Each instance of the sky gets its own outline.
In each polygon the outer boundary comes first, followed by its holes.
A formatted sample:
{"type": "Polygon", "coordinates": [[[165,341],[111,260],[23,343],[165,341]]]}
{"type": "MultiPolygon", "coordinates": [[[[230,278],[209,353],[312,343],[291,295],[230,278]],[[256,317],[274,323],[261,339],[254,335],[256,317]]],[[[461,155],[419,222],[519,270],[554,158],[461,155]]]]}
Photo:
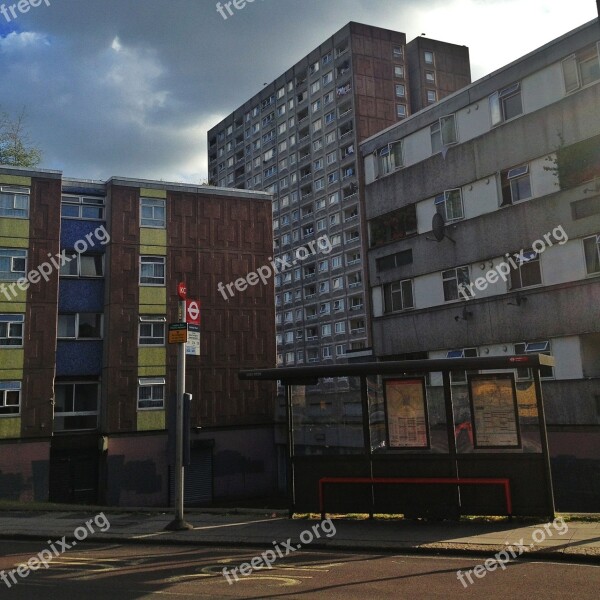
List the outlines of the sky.
{"type": "Polygon", "coordinates": [[[199,183],[207,178],[206,131],[351,20],[405,32],[409,41],[419,35],[469,46],[473,81],[598,16],[595,0],[379,0],[255,0],[225,19],[217,12],[215,0],[45,0],[22,15],[15,7],[16,19],[9,10],[18,0],[5,0],[5,15],[0,1],[0,110],[15,115],[25,108],[30,139],[42,150],[42,168],[62,170],[66,177],[105,179],[114,176],[199,183]]]}

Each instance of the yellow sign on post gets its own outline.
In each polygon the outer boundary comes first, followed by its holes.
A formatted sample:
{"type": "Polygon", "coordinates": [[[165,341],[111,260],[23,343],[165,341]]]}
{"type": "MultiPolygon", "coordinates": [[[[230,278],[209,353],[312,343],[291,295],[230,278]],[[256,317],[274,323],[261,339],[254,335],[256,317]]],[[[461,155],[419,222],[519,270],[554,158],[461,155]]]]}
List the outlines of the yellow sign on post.
{"type": "Polygon", "coordinates": [[[188,339],[187,330],[187,323],[173,323],[169,325],[168,340],[169,344],[186,343],[188,339]]]}

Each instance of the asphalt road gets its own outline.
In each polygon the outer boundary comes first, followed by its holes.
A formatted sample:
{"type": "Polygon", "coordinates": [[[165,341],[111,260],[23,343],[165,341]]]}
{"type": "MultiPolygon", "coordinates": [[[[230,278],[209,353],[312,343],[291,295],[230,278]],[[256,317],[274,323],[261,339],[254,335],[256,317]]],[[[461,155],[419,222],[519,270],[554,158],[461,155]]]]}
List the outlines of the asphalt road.
{"type": "MultiPolygon", "coordinates": [[[[472,585],[464,575],[466,589],[457,578],[457,570],[468,571],[483,563],[486,557],[436,557],[295,550],[275,561],[271,569],[258,568],[246,576],[239,574],[240,565],[265,552],[266,548],[246,549],[107,544],[83,544],[65,551],[50,561],[48,569],[42,567],[22,577],[15,571],[16,585],[9,572],[50,546],[43,542],[19,541],[0,541],[0,577],[4,576],[11,586],[0,578],[0,598],[50,600],[70,598],[108,600],[159,598],[231,599],[235,598],[332,599],[356,600],[390,598],[417,600],[422,598],[549,599],[597,599],[600,587],[600,566],[545,562],[521,561],[506,565],[506,570],[480,571],[481,578],[471,574],[472,585]],[[221,572],[228,567],[231,585],[221,572]],[[236,566],[238,581],[231,574],[236,566]]],[[[282,555],[288,550],[280,544],[282,555]]]]}

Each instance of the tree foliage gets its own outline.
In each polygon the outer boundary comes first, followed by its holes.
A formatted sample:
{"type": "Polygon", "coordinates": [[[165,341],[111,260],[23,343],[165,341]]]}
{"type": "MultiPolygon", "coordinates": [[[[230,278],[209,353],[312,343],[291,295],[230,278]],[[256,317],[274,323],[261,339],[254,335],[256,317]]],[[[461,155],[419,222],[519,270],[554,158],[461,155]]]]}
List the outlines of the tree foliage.
{"type": "Polygon", "coordinates": [[[26,113],[24,108],[20,114],[13,118],[7,113],[0,110],[0,165],[6,165],[30,168],[35,167],[41,162],[41,150],[30,142],[29,136],[26,126],[26,113]]]}

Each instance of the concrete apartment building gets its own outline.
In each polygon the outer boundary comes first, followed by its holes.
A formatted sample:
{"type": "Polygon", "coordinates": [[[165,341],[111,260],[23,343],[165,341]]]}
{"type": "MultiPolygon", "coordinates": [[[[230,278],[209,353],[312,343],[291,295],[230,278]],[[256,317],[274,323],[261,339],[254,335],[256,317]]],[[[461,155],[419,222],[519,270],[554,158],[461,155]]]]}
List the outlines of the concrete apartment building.
{"type": "Polygon", "coordinates": [[[361,166],[357,153],[357,143],[470,82],[468,48],[421,38],[408,44],[403,33],[351,22],[247,101],[208,132],[209,182],[224,187],[264,190],[273,193],[274,256],[295,264],[275,278],[278,365],[297,365],[319,362],[334,362],[371,345],[366,290],[364,215],[361,166]],[[332,252],[318,254],[299,264],[296,252],[325,234],[332,243],[332,252]],[[413,92],[413,81],[420,82],[413,92]]]}
{"type": "Polygon", "coordinates": [[[266,263],[272,249],[271,197],[262,193],[120,178],[99,182],[63,178],[60,172],[0,167],[0,498],[102,503],[111,505],[164,506],[169,502],[169,464],[167,414],[173,404],[176,386],[176,346],[167,342],[167,324],[177,322],[177,282],[186,281],[190,297],[201,301],[201,354],[187,359],[187,391],[193,394],[191,413],[191,464],[186,470],[187,502],[207,503],[214,499],[269,495],[278,487],[278,466],[274,443],[274,387],[242,384],[237,377],[239,367],[275,366],[273,284],[255,286],[225,302],[217,288],[219,281],[231,282],[266,263]]]}
{"type": "MultiPolygon", "coordinates": [[[[365,175],[365,208],[369,229],[369,268],[374,354],[380,359],[497,356],[538,352],[554,355],[556,367],[542,369],[542,384],[549,437],[557,509],[563,510],[600,511],[600,200],[600,29],[597,19],[570,32],[363,142],[361,149],[365,175]]],[[[465,372],[452,374],[452,387],[456,421],[471,421],[465,372]]],[[[528,369],[514,369],[520,412],[527,411],[527,398],[534,386],[528,369]]],[[[441,386],[441,378],[431,377],[430,386],[441,386]]],[[[475,451],[466,438],[462,452],[475,451]]]]}

